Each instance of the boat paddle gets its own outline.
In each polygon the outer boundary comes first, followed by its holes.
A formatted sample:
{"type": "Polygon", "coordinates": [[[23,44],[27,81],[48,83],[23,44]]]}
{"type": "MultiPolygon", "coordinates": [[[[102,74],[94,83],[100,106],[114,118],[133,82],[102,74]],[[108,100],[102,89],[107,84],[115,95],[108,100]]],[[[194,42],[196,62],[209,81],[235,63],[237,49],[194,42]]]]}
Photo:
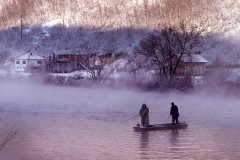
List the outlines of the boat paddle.
{"type": "Polygon", "coordinates": [[[125,122],[132,119],[137,117],[141,115],[137,115],[124,121],[122,122],[125,122]]]}
{"type": "Polygon", "coordinates": [[[164,123],[168,120],[171,115],[169,115],[169,116],[165,121],[164,123]]]}

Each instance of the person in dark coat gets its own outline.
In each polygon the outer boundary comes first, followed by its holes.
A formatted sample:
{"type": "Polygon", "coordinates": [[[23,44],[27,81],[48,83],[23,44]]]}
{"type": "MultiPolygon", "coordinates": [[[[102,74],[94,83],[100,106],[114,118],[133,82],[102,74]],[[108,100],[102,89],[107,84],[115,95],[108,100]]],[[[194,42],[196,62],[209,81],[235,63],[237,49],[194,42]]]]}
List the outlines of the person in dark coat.
{"type": "Polygon", "coordinates": [[[139,114],[141,117],[141,125],[144,126],[149,126],[149,117],[148,112],[149,114],[149,110],[146,105],[147,104],[143,104],[141,110],[140,108],[139,114]]]}
{"type": "Polygon", "coordinates": [[[178,113],[178,108],[172,101],[171,105],[170,116],[172,116],[172,123],[175,123],[176,120],[176,123],[178,123],[179,111],[178,113]]]}

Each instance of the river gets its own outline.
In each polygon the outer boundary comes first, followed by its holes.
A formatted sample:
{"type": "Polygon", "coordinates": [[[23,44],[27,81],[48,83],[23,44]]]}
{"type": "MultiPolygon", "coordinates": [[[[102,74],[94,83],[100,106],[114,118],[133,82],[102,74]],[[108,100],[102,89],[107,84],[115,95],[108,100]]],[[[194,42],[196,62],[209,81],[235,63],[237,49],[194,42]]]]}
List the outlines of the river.
{"type": "Polygon", "coordinates": [[[240,159],[240,125],[239,114],[240,110],[239,106],[240,102],[240,98],[226,97],[213,95],[197,94],[183,94],[179,93],[163,94],[151,92],[144,92],[129,90],[119,90],[99,88],[82,88],[46,86],[22,83],[0,83],[1,90],[0,95],[0,114],[1,118],[0,129],[0,140],[3,141],[11,129],[14,124],[14,130],[19,129],[19,132],[7,144],[0,152],[0,160],[125,160],[148,159],[152,160],[157,159],[190,159],[194,160],[211,159],[240,159]],[[134,132],[132,128],[134,125],[140,122],[140,117],[130,119],[138,114],[140,108],[142,103],[146,103],[150,111],[150,124],[170,122],[169,112],[172,101],[179,107],[180,116],[179,121],[189,123],[188,129],[141,132],[134,132]]]}

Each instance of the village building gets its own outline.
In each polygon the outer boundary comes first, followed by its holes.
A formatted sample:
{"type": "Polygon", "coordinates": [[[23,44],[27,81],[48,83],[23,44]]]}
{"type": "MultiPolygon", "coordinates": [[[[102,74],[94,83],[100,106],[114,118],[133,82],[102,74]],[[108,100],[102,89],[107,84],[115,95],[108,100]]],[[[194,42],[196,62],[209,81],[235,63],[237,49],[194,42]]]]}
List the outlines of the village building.
{"type": "Polygon", "coordinates": [[[105,54],[101,54],[99,55],[95,54],[91,54],[89,57],[89,63],[92,64],[104,64],[102,65],[106,64],[110,64],[113,63],[118,60],[123,59],[121,60],[125,59],[125,60],[129,58],[129,55],[126,53],[121,53],[115,54],[111,53],[107,53],[105,54]]]}
{"type": "Polygon", "coordinates": [[[198,54],[192,54],[191,56],[183,55],[180,62],[179,67],[177,70],[177,74],[180,75],[187,75],[196,76],[200,76],[204,75],[206,68],[206,63],[208,63],[209,62],[200,55],[198,54]]]}
{"type": "Polygon", "coordinates": [[[73,54],[59,54],[55,56],[55,55],[49,57],[48,68],[48,69],[50,72],[63,73],[67,73],[72,72],[78,70],[85,70],[86,68],[84,64],[88,63],[88,57],[87,55],[73,54]]]}
{"type": "Polygon", "coordinates": [[[15,71],[18,72],[30,72],[28,73],[44,72],[46,69],[46,59],[44,57],[31,53],[27,53],[25,54],[20,56],[15,59],[15,71]]]}
{"type": "Polygon", "coordinates": [[[61,73],[67,73],[72,72],[78,70],[86,70],[92,67],[97,68],[102,65],[110,64],[112,63],[118,58],[126,57],[126,55],[124,54],[118,55],[118,57],[116,57],[110,53],[101,55],[93,54],[88,54],[90,55],[82,54],[62,54],[54,55],[49,56],[47,67],[50,72],[61,73]]]}

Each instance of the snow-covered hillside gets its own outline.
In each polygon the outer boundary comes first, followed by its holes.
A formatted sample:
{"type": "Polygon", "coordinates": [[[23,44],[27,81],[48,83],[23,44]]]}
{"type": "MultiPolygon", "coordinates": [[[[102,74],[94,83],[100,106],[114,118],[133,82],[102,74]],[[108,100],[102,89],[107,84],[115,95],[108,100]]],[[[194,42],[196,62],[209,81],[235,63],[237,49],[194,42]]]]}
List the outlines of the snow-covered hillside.
{"type": "MultiPolygon", "coordinates": [[[[35,12],[26,7],[26,11],[32,16],[25,15],[22,20],[23,24],[22,40],[20,33],[20,19],[16,17],[15,25],[10,28],[0,30],[0,34],[2,38],[0,41],[0,53],[5,55],[9,58],[4,60],[5,66],[9,66],[9,61],[15,57],[30,51],[45,57],[52,54],[67,53],[71,53],[84,54],[89,52],[102,54],[110,52],[115,53],[126,53],[131,54],[134,48],[143,38],[147,36],[149,30],[152,30],[160,25],[160,27],[169,20],[181,21],[182,19],[187,23],[191,23],[199,28],[204,30],[203,44],[201,48],[202,56],[212,63],[220,62],[235,65],[240,65],[240,20],[240,1],[233,0],[219,1],[212,1],[206,0],[196,3],[187,4],[187,1],[181,0],[177,3],[190,7],[187,12],[181,13],[186,9],[178,9],[175,1],[157,0],[137,0],[127,1],[123,0],[116,2],[108,1],[92,1],[88,3],[81,0],[77,0],[72,2],[56,3],[54,7],[53,4],[46,6],[51,2],[42,0],[41,5],[37,8],[35,12]],[[159,18],[160,14],[167,13],[163,19],[159,18]],[[36,19],[35,14],[38,14],[41,10],[41,14],[36,19]],[[57,15],[59,11],[63,11],[61,15],[57,15]],[[169,12],[164,12],[167,8],[169,12]],[[76,6],[72,6],[74,2],[76,6]],[[55,7],[55,10],[51,11],[55,7]],[[175,11],[180,13],[174,13],[175,11]],[[160,7],[161,9],[155,7],[160,7]]],[[[1,11],[7,11],[5,6],[14,0],[1,2],[1,11]]],[[[39,3],[35,1],[30,1],[24,5],[27,7],[39,3]]]]}
{"type": "Polygon", "coordinates": [[[215,14],[213,14],[211,18],[212,20],[215,25],[208,27],[208,30],[211,36],[206,39],[205,39],[203,47],[204,47],[203,56],[212,62],[215,60],[225,62],[229,64],[236,65],[240,65],[240,14],[239,10],[240,6],[240,1],[232,0],[226,0],[228,1],[223,1],[216,3],[218,9],[215,14]]]}

